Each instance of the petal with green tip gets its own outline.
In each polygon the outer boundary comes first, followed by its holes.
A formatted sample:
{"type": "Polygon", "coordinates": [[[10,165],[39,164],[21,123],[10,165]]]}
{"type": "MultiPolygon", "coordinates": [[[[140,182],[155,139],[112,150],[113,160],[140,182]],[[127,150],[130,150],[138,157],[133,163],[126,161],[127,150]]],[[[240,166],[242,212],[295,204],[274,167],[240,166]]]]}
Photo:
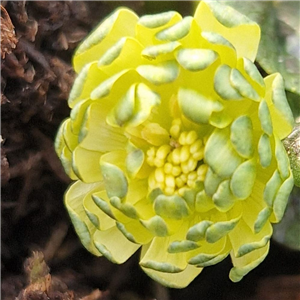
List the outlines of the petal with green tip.
{"type": "Polygon", "coordinates": [[[155,199],[154,204],[154,209],[157,214],[163,218],[167,218],[171,219],[180,220],[183,218],[188,217],[190,213],[189,209],[184,199],[179,196],[176,195],[172,196],[160,195],[155,199]]]}
{"type": "Polygon", "coordinates": [[[231,71],[232,69],[227,65],[225,64],[220,66],[217,70],[215,74],[214,81],[214,88],[218,95],[225,100],[242,100],[243,96],[232,86],[230,80],[231,75],[231,71]]]}
{"type": "Polygon", "coordinates": [[[117,227],[113,227],[109,229],[104,231],[96,231],[93,236],[94,244],[100,253],[108,259],[113,262],[119,264],[123,263],[139,249],[141,245],[130,242],[121,232],[117,227]]]}
{"type": "Polygon", "coordinates": [[[245,78],[241,73],[240,71],[234,68],[233,68],[230,74],[230,80],[232,85],[240,94],[246,98],[248,98],[255,101],[260,101],[260,97],[256,91],[251,85],[245,78]]]}
{"type": "Polygon", "coordinates": [[[272,150],[271,146],[270,139],[267,134],[263,134],[260,138],[259,140],[258,147],[258,151],[260,163],[262,167],[266,168],[270,165],[272,158],[272,150]]]}
{"type": "Polygon", "coordinates": [[[263,247],[255,250],[241,257],[237,258],[233,255],[231,255],[231,258],[234,266],[230,271],[229,277],[233,282],[237,282],[239,281],[247,274],[256,267],[264,260],[267,255],[269,251],[269,242],[263,247]]]}
{"type": "Polygon", "coordinates": [[[256,176],[256,166],[255,159],[254,159],[243,162],[240,166],[237,167],[232,176],[232,178],[230,182],[230,188],[232,192],[237,198],[241,199],[245,199],[250,196],[251,193],[255,182],[256,176]]]}
{"type": "Polygon", "coordinates": [[[151,83],[155,85],[159,85],[173,82],[178,76],[179,74],[179,68],[178,64],[174,61],[168,61],[170,62],[166,62],[156,65],[142,65],[137,67],[137,72],[143,77],[151,83]]]}
{"type": "Polygon", "coordinates": [[[201,1],[197,8],[194,16],[201,29],[204,31],[208,31],[218,32],[232,43],[236,50],[239,57],[245,57],[254,62],[258,48],[260,36],[260,27],[249,19],[232,8],[223,4],[216,2],[205,2],[201,1]]]}
{"type": "Polygon", "coordinates": [[[233,145],[235,149],[239,154],[240,155],[245,158],[250,158],[253,154],[254,150],[253,143],[253,129],[252,122],[249,116],[244,115],[237,118],[232,124],[230,130],[231,128],[230,138],[233,145]]]}
{"type": "Polygon", "coordinates": [[[218,56],[217,53],[209,49],[180,49],[176,54],[176,58],[180,65],[184,68],[190,71],[200,71],[205,69],[211,65],[216,60],[218,56]]]}
{"type": "Polygon", "coordinates": [[[138,19],[137,15],[133,12],[127,9],[118,9],[112,14],[103,21],[84,41],[78,48],[73,59],[73,64],[76,72],[79,72],[86,63],[98,60],[107,49],[114,44],[121,38],[125,36],[135,36],[135,24],[137,23],[138,19]]]}
{"type": "Polygon", "coordinates": [[[210,117],[213,111],[220,111],[223,109],[223,105],[219,102],[215,100],[206,97],[200,94],[193,90],[186,89],[180,88],[179,90],[178,97],[179,105],[184,115],[189,119],[194,122],[199,124],[203,124],[208,123],[210,117]]]}
{"type": "Polygon", "coordinates": [[[258,110],[259,115],[259,119],[263,130],[266,134],[271,135],[273,132],[273,128],[272,121],[270,113],[269,108],[265,100],[262,100],[260,104],[259,105],[259,112],[258,110]]]}
{"type": "Polygon", "coordinates": [[[230,141],[230,133],[228,128],[221,130],[216,128],[209,138],[206,145],[205,150],[205,155],[204,153],[205,160],[214,172],[221,177],[228,177],[232,175],[235,171],[242,161],[241,157],[236,153],[230,141]]]}
{"type": "Polygon", "coordinates": [[[216,192],[213,196],[212,200],[218,210],[222,212],[225,212],[232,208],[236,200],[236,198],[232,193],[230,187],[230,180],[226,180],[222,182],[221,182],[216,192]]]}

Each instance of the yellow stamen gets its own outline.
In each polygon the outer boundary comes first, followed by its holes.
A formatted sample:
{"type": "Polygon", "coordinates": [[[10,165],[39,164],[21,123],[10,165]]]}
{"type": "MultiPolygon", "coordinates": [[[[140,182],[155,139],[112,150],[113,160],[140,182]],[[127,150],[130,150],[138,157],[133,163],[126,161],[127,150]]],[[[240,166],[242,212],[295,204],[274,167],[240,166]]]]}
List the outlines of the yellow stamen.
{"type": "Polygon", "coordinates": [[[171,138],[169,144],[164,144],[157,148],[151,147],[147,152],[147,156],[146,160],[150,167],[155,167],[155,168],[149,177],[149,189],[150,191],[156,188],[160,188],[164,194],[169,195],[177,194],[183,196],[186,189],[189,188],[194,188],[197,181],[204,181],[208,167],[203,163],[204,153],[204,145],[203,141],[199,139],[196,131],[181,131],[182,123],[180,119],[174,119],[170,131],[171,138]]]}

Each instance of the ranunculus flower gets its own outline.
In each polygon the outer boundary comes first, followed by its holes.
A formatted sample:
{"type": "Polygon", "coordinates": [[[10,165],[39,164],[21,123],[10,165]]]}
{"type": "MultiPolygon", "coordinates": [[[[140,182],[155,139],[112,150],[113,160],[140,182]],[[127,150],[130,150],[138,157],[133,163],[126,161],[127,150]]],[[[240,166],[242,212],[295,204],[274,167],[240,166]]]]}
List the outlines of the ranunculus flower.
{"type": "Polygon", "coordinates": [[[263,261],[268,252],[273,223],[279,222],[283,215],[289,194],[293,186],[293,177],[282,141],[293,129],[293,117],[285,96],[283,79],[279,73],[262,78],[254,63],[260,37],[260,27],[243,15],[221,4],[200,2],[194,17],[182,17],[174,11],[140,17],[128,9],[119,9],[102,22],[80,46],[74,56],[74,68],[78,74],[69,98],[70,116],[61,126],[56,141],[56,149],[68,175],[75,181],[65,194],[65,203],[77,233],[85,247],[95,255],[104,256],[114,263],[123,263],[141,247],[140,265],[149,276],[167,286],[179,288],[187,286],[206,266],[214,265],[230,255],[233,265],[229,275],[232,281],[237,281],[263,261]]]}

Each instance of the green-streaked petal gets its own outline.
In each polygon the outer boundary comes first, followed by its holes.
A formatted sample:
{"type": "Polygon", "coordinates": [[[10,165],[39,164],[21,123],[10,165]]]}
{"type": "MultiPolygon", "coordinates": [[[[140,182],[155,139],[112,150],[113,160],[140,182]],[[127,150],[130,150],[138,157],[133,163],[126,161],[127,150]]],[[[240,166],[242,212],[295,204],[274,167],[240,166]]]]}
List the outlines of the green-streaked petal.
{"type": "Polygon", "coordinates": [[[148,123],[143,129],[141,133],[142,137],[149,143],[155,146],[158,146],[169,143],[170,139],[168,131],[157,123],[148,123]]]}
{"type": "Polygon", "coordinates": [[[142,51],[142,55],[146,58],[151,59],[149,60],[155,59],[161,55],[170,54],[181,45],[179,42],[175,41],[174,42],[164,43],[166,44],[152,45],[147,47],[142,51]]]}
{"type": "MultiPolygon", "coordinates": [[[[125,215],[129,218],[136,219],[139,217],[137,212],[134,206],[128,203],[122,203],[121,199],[116,196],[114,196],[110,198],[110,202],[112,206],[119,210],[125,215]]],[[[108,191],[107,192],[108,194],[108,191]]]]}
{"type": "Polygon", "coordinates": [[[259,109],[258,113],[261,126],[263,130],[266,134],[271,135],[273,132],[273,128],[272,121],[270,113],[269,108],[265,100],[262,100],[259,105],[259,109]]]}
{"type": "Polygon", "coordinates": [[[99,84],[107,79],[107,75],[98,68],[97,62],[93,62],[85,65],[80,72],[76,78],[73,84],[72,88],[70,92],[68,101],[68,105],[72,108],[78,103],[82,101],[89,98],[91,93],[99,84]]]}
{"type": "Polygon", "coordinates": [[[256,164],[255,159],[251,159],[242,163],[242,164],[237,167],[232,176],[232,178],[230,182],[230,188],[232,192],[237,198],[241,199],[245,199],[250,196],[251,193],[255,182],[256,176],[256,164]]]}
{"type": "Polygon", "coordinates": [[[126,168],[127,172],[130,177],[135,177],[141,168],[143,164],[145,157],[143,156],[145,156],[143,151],[139,149],[135,149],[128,154],[126,158],[126,168]]]}
{"type": "Polygon", "coordinates": [[[266,168],[270,165],[272,158],[272,150],[269,136],[266,134],[262,134],[259,140],[258,147],[258,151],[260,163],[262,167],[266,168]]]}
{"type": "Polygon", "coordinates": [[[284,214],[288,200],[288,197],[291,192],[294,185],[294,182],[292,173],[290,171],[290,176],[286,179],[280,187],[277,193],[273,203],[273,212],[275,217],[275,221],[278,222],[281,220],[284,214]]]}
{"type": "Polygon", "coordinates": [[[114,226],[115,226],[115,220],[113,219],[101,210],[96,204],[92,197],[94,197],[91,195],[95,192],[94,191],[90,191],[92,192],[87,193],[84,198],[83,201],[83,206],[86,213],[90,220],[98,230],[106,230],[114,226]]]}
{"type": "Polygon", "coordinates": [[[254,149],[253,144],[253,129],[252,122],[249,116],[244,115],[237,118],[232,124],[230,129],[231,129],[230,139],[235,149],[239,154],[240,155],[245,158],[250,158],[253,154],[254,149]]]}
{"type": "Polygon", "coordinates": [[[64,134],[64,128],[69,119],[67,119],[61,123],[58,129],[55,140],[54,144],[55,148],[55,152],[59,157],[62,152],[64,147],[65,149],[66,145],[63,134],[64,134]]]}
{"type": "Polygon", "coordinates": [[[179,19],[181,19],[181,15],[174,11],[168,11],[170,12],[165,12],[157,14],[149,15],[142,16],[139,20],[138,23],[145,27],[150,28],[157,28],[167,24],[176,16],[179,19]]]}
{"type": "Polygon", "coordinates": [[[279,170],[275,170],[272,176],[269,180],[266,185],[263,193],[263,197],[268,206],[272,207],[276,195],[282,183],[282,180],[278,171],[279,170]]]}
{"type": "Polygon", "coordinates": [[[140,244],[148,244],[153,238],[153,234],[148,230],[137,220],[130,220],[130,221],[124,224],[119,222],[116,222],[118,229],[124,234],[127,239],[135,243],[140,244]]]}
{"type": "Polygon", "coordinates": [[[288,178],[290,172],[289,159],[288,157],[285,149],[282,142],[280,141],[278,137],[275,136],[275,156],[277,161],[278,167],[281,177],[283,180],[287,178],[288,178]]]}
{"type": "Polygon", "coordinates": [[[233,230],[239,221],[239,217],[228,221],[226,221],[213,223],[210,227],[207,228],[205,237],[207,242],[211,243],[215,243],[216,242],[225,236],[231,231],[233,230]]]}
{"type": "Polygon", "coordinates": [[[156,271],[152,269],[142,267],[143,271],[150,277],[158,282],[163,285],[172,288],[184,288],[190,284],[200,273],[203,269],[198,267],[188,265],[184,271],[177,273],[167,273],[156,271]]]}
{"type": "Polygon", "coordinates": [[[65,195],[65,204],[71,219],[76,232],[85,248],[95,255],[101,255],[98,250],[94,246],[92,237],[94,233],[97,229],[90,221],[84,209],[83,204],[83,200],[86,194],[94,191],[103,190],[103,183],[86,184],[78,181],[70,186],[65,195]]]}
{"type": "Polygon", "coordinates": [[[128,182],[126,177],[123,171],[119,166],[124,167],[126,155],[126,151],[117,151],[111,152],[105,154],[101,157],[100,164],[101,170],[103,177],[106,191],[109,197],[115,196],[121,198],[127,195],[128,187],[128,182]]]}
{"type": "Polygon", "coordinates": [[[204,243],[200,248],[195,250],[190,254],[191,258],[189,259],[189,263],[193,265],[196,265],[200,267],[204,267],[208,266],[213,265],[221,261],[229,254],[230,250],[230,245],[227,238],[223,238],[213,244],[208,243],[204,243]]]}
{"type": "Polygon", "coordinates": [[[238,258],[234,257],[234,255],[231,255],[232,261],[234,266],[230,271],[229,277],[233,282],[237,282],[239,281],[247,274],[253,269],[259,265],[265,258],[267,255],[269,251],[269,242],[263,247],[255,250],[249,253],[248,254],[238,258]]]}
{"type": "Polygon", "coordinates": [[[141,222],[145,228],[146,228],[154,235],[160,237],[164,237],[168,235],[168,227],[165,221],[161,217],[156,215],[157,216],[155,216],[148,220],[141,220],[141,222]]]}
{"type": "Polygon", "coordinates": [[[105,52],[98,62],[98,66],[99,68],[103,67],[103,69],[107,74],[108,70],[116,72],[131,67],[131,68],[143,61],[138,59],[139,58],[138,54],[142,51],[142,47],[136,39],[129,37],[122,38],[115,44],[105,52]],[[113,63],[114,65],[114,69],[108,68],[104,68],[113,63]],[[117,70],[115,67],[118,65],[117,70]],[[122,66],[120,65],[122,62],[122,66]]]}
{"type": "Polygon", "coordinates": [[[177,273],[183,271],[187,266],[186,257],[184,253],[176,254],[178,253],[169,253],[167,250],[171,241],[171,237],[155,237],[152,241],[149,247],[146,252],[143,256],[140,261],[140,265],[145,268],[149,268],[157,271],[171,273],[177,273]]]}
{"type": "Polygon", "coordinates": [[[214,208],[214,203],[211,198],[211,197],[208,196],[204,190],[203,190],[199,192],[198,192],[196,196],[195,203],[195,208],[196,212],[206,212],[214,208]]]}
{"type": "Polygon", "coordinates": [[[254,233],[245,222],[242,218],[239,223],[234,230],[229,233],[229,236],[235,258],[244,256],[254,251],[254,252],[258,249],[263,248],[269,241],[271,237],[272,233],[272,227],[268,221],[258,233],[254,233]],[[241,235],[243,237],[241,240],[241,235]]]}
{"type": "Polygon", "coordinates": [[[79,102],[75,104],[70,113],[71,125],[71,130],[73,134],[79,135],[81,128],[81,127],[85,121],[85,115],[87,110],[91,104],[92,102],[92,100],[88,99],[87,100],[79,101],[79,102]]]}
{"type": "Polygon", "coordinates": [[[283,80],[280,74],[276,73],[266,77],[264,80],[266,85],[266,92],[265,99],[267,103],[269,108],[273,126],[274,133],[278,136],[280,140],[284,139],[292,130],[294,125],[294,121],[292,113],[286,99],[284,88],[283,80]]]}
{"type": "Polygon", "coordinates": [[[198,71],[206,69],[209,66],[215,61],[218,57],[217,53],[209,49],[180,49],[176,54],[176,58],[180,65],[184,68],[190,71],[198,71]]]}
{"type": "Polygon", "coordinates": [[[221,182],[217,190],[213,196],[212,200],[218,210],[222,212],[225,212],[232,208],[236,200],[236,198],[232,193],[230,187],[230,180],[226,180],[222,182],[221,182]]]}
{"type": "Polygon", "coordinates": [[[98,85],[94,87],[90,94],[90,99],[95,100],[97,100],[105,97],[109,95],[114,87],[115,87],[118,82],[120,87],[121,86],[127,86],[129,82],[133,81],[133,82],[138,80],[139,76],[135,70],[126,69],[117,73],[103,81],[98,85]]]}
{"type": "Polygon", "coordinates": [[[137,126],[139,125],[148,119],[151,114],[153,108],[159,105],[160,103],[160,97],[157,93],[153,91],[146,85],[142,83],[141,83],[137,85],[135,99],[135,109],[134,114],[132,118],[129,122],[130,127],[131,126],[137,126]]]}
{"type": "Polygon", "coordinates": [[[178,76],[179,74],[179,68],[178,64],[174,61],[167,61],[169,62],[164,62],[157,65],[141,65],[136,68],[137,72],[143,77],[150,82],[155,85],[159,85],[173,82],[178,76]]]}
{"type": "Polygon", "coordinates": [[[212,197],[215,192],[216,192],[218,187],[222,180],[221,176],[220,178],[216,173],[215,174],[211,168],[208,168],[208,171],[207,171],[204,183],[205,191],[208,196],[212,197]]]}
{"type": "Polygon", "coordinates": [[[158,40],[155,38],[155,34],[160,31],[173,25],[180,21],[182,18],[180,14],[174,11],[167,12],[151,15],[146,15],[141,17],[138,22],[136,28],[136,39],[140,42],[145,46],[151,46],[156,44],[160,44],[158,40]]]}
{"type": "Polygon", "coordinates": [[[241,157],[236,153],[231,144],[230,139],[230,133],[228,128],[221,130],[216,128],[209,138],[206,145],[205,150],[205,155],[204,153],[205,160],[214,172],[221,177],[230,177],[242,161],[241,157]]]}
{"type": "Polygon", "coordinates": [[[252,61],[245,57],[243,57],[243,59],[244,67],[245,71],[250,78],[262,88],[265,88],[265,84],[262,76],[259,71],[255,65],[252,61]]]}
{"type": "Polygon", "coordinates": [[[114,219],[116,219],[110,207],[109,203],[109,199],[106,199],[107,197],[106,191],[105,190],[95,193],[92,194],[92,199],[97,206],[98,207],[107,215],[111,218],[114,219]]]}
{"type": "Polygon", "coordinates": [[[225,100],[242,100],[243,96],[232,86],[230,80],[231,74],[231,70],[232,70],[228,65],[224,64],[217,69],[217,70],[215,74],[214,81],[214,88],[218,95],[225,100]]]}
{"type": "Polygon", "coordinates": [[[269,207],[267,207],[260,211],[254,224],[254,232],[257,233],[261,231],[264,225],[265,225],[269,218],[272,212],[272,209],[269,207]]]}
{"type": "Polygon", "coordinates": [[[160,96],[144,84],[140,83],[141,84],[134,84],[130,87],[126,93],[119,101],[113,109],[108,115],[106,119],[107,123],[111,125],[120,127],[124,126],[137,126],[144,122],[150,115],[154,107],[160,105],[160,96]]]}
{"type": "Polygon", "coordinates": [[[120,100],[109,114],[106,119],[108,124],[121,127],[129,121],[132,117],[134,113],[135,105],[135,94],[136,86],[134,83],[128,90],[125,94],[120,100]]]}
{"type": "Polygon", "coordinates": [[[123,129],[109,126],[105,120],[106,116],[106,110],[102,107],[101,103],[94,103],[90,105],[85,114],[85,121],[80,131],[79,136],[80,146],[86,149],[94,151],[104,152],[109,151],[120,150],[124,149],[127,141],[127,138],[124,136],[123,129]]]}
{"type": "Polygon", "coordinates": [[[172,196],[160,195],[155,199],[154,204],[154,208],[156,213],[163,218],[167,218],[171,219],[180,220],[190,215],[190,211],[184,199],[179,196],[176,195],[172,196]]]}
{"type": "Polygon", "coordinates": [[[214,127],[216,127],[222,129],[228,126],[232,121],[232,117],[227,114],[223,111],[219,112],[213,112],[210,117],[209,119],[209,123],[214,127]]]}
{"type": "Polygon", "coordinates": [[[170,244],[168,248],[168,252],[171,253],[178,253],[190,251],[196,249],[200,247],[196,242],[191,241],[187,240],[182,240],[184,241],[175,241],[171,243],[170,244]]]}
{"type": "Polygon", "coordinates": [[[189,16],[184,18],[180,21],[174,25],[161,31],[156,34],[156,38],[159,40],[166,41],[174,41],[179,40],[186,36],[190,31],[191,23],[193,19],[193,18],[189,16]]]}
{"type": "Polygon", "coordinates": [[[221,35],[216,32],[210,32],[204,31],[206,32],[201,32],[201,36],[203,37],[205,42],[203,46],[203,48],[207,48],[212,50],[216,52],[218,55],[220,59],[221,63],[225,63],[229,66],[231,67],[235,67],[236,65],[237,58],[236,56],[236,52],[232,44],[226,39],[221,35]]]}
{"type": "Polygon", "coordinates": [[[111,261],[118,264],[124,263],[127,259],[131,256],[140,248],[140,244],[135,244],[129,241],[120,231],[117,227],[113,227],[104,231],[96,231],[93,237],[95,246],[98,250],[104,256],[111,261]]]}
{"type": "Polygon", "coordinates": [[[179,105],[183,113],[187,118],[196,123],[200,124],[207,123],[213,111],[220,111],[223,109],[223,105],[219,102],[215,100],[206,97],[196,92],[197,91],[181,88],[179,90],[178,97],[179,105]]]}
{"type": "Polygon", "coordinates": [[[100,152],[87,150],[79,146],[73,151],[72,156],[72,167],[75,173],[83,182],[88,183],[97,182],[103,180],[102,176],[99,163],[102,153],[100,152]]]}
{"type": "Polygon", "coordinates": [[[196,242],[203,240],[205,237],[206,232],[207,230],[213,223],[212,221],[204,220],[194,225],[187,231],[186,238],[188,240],[196,242]]]}
{"type": "Polygon", "coordinates": [[[63,147],[62,151],[59,155],[61,162],[67,175],[73,180],[77,180],[79,179],[75,173],[74,172],[72,166],[72,153],[67,146],[63,147]]]}
{"type": "Polygon", "coordinates": [[[245,57],[254,62],[257,53],[260,37],[260,27],[245,16],[230,7],[217,2],[201,2],[198,6],[195,13],[195,18],[200,27],[204,31],[211,31],[218,32],[232,43],[237,51],[238,57],[245,57]]]}
{"type": "Polygon", "coordinates": [[[256,91],[251,85],[245,78],[241,73],[240,71],[234,68],[233,68],[230,75],[230,80],[232,85],[240,94],[246,98],[248,98],[255,101],[260,101],[260,97],[256,91]]]}
{"type": "Polygon", "coordinates": [[[114,44],[121,38],[125,36],[135,36],[135,26],[138,20],[138,16],[133,12],[127,9],[118,9],[112,14],[103,21],[84,41],[78,48],[73,59],[73,63],[75,71],[79,72],[84,65],[89,62],[96,61],[102,56],[104,52],[114,44]]]}

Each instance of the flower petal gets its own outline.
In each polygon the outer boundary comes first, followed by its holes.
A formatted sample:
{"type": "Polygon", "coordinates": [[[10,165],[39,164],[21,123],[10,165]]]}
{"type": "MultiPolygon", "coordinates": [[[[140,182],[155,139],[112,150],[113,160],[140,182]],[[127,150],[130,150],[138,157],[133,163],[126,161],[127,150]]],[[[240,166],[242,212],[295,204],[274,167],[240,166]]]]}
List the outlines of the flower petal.
{"type": "Polygon", "coordinates": [[[234,267],[230,270],[230,274],[229,275],[230,279],[234,282],[238,282],[239,281],[247,274],[253,269],[259,265],[265,258],[267,255],[269,251],[269,241],[264,247],[260,248],[257,249],[241,257],[237,258],[232,254],[231,256],[234,267]]]}
{"type": "Polygon", "coordinates": [[[161,284],[168,287],[173,288],[184,288],[188,285],[201,273],[202,269],[202,268],[197,267],[189,265],[188,265],[184,271],[177,273],[166,273],[147,268],[142,267],[143,271],[150,277],[154,280],[158,281],[161,284]]]}
{"type": "Polygon", "coordinates": [[[89,62],[96,61],[100,58],[105,51],[107,49],[114,44],[121,38],[124,36],[135,36],[135,26],[138,20],[138,16],[133,12],[127,9],[118,9],[112,14],[108,17],[89,35],[79,47],[76,52],[73,60],[74,70],[78,73],[85,64],[89,62]]]}
{"type": "Polygon", "coordinates": [[[118,264],[124,263],[127,259],[131,256],[140,248],[140,244],[135,244],[131,242],[121,233],[117,227],[113,227],[104,231],[96,231],[93,237],[95,246],[101,254],[111,261],[118,264]]]}
{"type": "Polygon", "coordinates": [[[230,136],[229,129],[228,128],[221,130],[216,128],[211,135],[208,140],[205,148],[205,152],[204,156],[206,161],[214,172],[221,177],[226,177],[231,176],[236,169],[242,161],[241,157],[237,155],[231,144],[229,140],[230,136]]]}
{"type": "Polygon", "coordinates": [[[71,219],[76,232],[85,248],[95,255],[99,256],[101,255],[95,247],[93,243],[93,235],[97,230],[95,226],[91,223],[84,209],[83,204],[83,199],[87,193],[98,191],[103,189],[103,183],[86,184],[79,181],[70,186],[68,190],[65,195],[65,204],[71,219]]]}
{"type": "Polygon", "coordinates": [[[276,73],[266,77],[264,80],[266,85],[266,92],[265,99],[268,105],[271,115],[274,133],[278,136],[281,141],[284,138],[292,131],[294,123],[294,119],[291,110],[289,106],[285,95],[284,86],[283,80],[281,74],[276,73]]]}
{"type": "Polygon", "coordinates": [[[201,1],[195,13],[195,18],[200,27],[204,31],[215,31],[219,33],[231,42],[235,48],[239,57],[245,57],[254,62],[257,53],[260,37],[260,27],[245,16],[230,7],[217,2],[207,2],[201,1]]]}
{"type": "Polygon", "coordinates": [[[238,154],[245,158],[251,158],[253,154],[254,150],[253,143],[253,129],[252,122],[249,116],[245,115],[239,117],[235,119],[231,126],[231,131],[230,138],[233,145],[238,154]]]}
{"type": "Polygon", "coordinates": [[[218,56],[217,53],[209,49],[200,49],[194,48],[196,49],[182,49],[177,51],[176,56],[177,61],[179,62],[182,67],[190,71],[198,71],[206,69],[209,66],[216,60],[218,56]]]}
{"type": "Polygon", "coordinates": [[[216,111],[220,111],[224,108],[222,104],[216,100],[211,99],[200,94],[193,90],[188,89],[180,88],[178,93],[178,97],[179,105],[184,115],[189,119],[194,122],[198,124],[207,123],[212,113],[216,111]]]}

